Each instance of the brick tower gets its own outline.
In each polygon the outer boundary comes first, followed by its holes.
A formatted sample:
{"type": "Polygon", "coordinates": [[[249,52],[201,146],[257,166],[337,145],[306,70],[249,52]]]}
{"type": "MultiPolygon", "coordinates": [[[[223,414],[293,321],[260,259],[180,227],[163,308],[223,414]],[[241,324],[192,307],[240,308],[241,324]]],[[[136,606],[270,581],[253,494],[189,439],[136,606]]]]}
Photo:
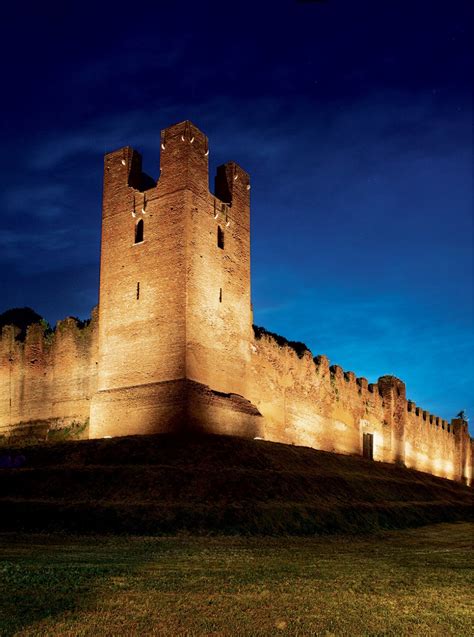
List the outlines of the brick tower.
{"type": "Polygon", "coordinates": [[[214,195],[209,192],[208,157],[208,138],[190,122],[183,122],[161,131],[160,177],[156,184],[142,172],[140,155],[129,146],[105,155],[100,279],[98,388],[91,405],[91,437],[196,430],[253,437],[259,434],[261,417],[257,409],[246,398],[252,324],[250,293],[250,239],[249,176],[239,166],[232,162],[218,168],[214,195]]]}

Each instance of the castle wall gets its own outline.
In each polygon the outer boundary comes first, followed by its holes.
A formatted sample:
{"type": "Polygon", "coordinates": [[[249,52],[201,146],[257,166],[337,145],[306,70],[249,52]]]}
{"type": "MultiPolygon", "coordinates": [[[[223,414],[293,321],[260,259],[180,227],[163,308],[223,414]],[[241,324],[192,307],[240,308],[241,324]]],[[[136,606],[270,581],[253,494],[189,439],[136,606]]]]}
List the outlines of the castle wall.
{"type": "Polygon", "coordinates": [[[271,337],[266,335],[254,341],[251,367],[250,398],[265,418],[265,439],[344,453],[361,453],[362,446],[361,437],[363,429],[367,427],[374,431],[374,458],[381,460],[386,457],[386,433],[382,425],[383,419],[382,400],[377,388],[370,390],[364,378],[358,384],[353,373],[345,374],[339,366],[330,367],[327,358],[323,356],[314,360],[309,350],[300,358],[292,348],[279,346],[271,337]]]}
{"type": "Polygon", "coordinates": [[[465,422],[455,420],[450,424],[419,410],[413,403],[406,400],[404,383],[391,376],[382,377],[375,385],[369,385],[365,378],[356,378],[352,372],[345,372],[338,366],[329,367],[328,361],[324,356],[314,359],[308,350],[301,357],[289,346],[280,346],[270,335],[264,335],[253,343],[250,372],[249,397],[263,416],[263,437],[269,440],[310,447],[339,453],[362,454],[364,432],[374,435],[374,460],[402,463],[409,467],[447,478],[472,483],[472,445],[465,422]]]}
{"type": "Polygon", "coordinates": [[[23,342],[16,340],[17,329],[10,326],[3,328],[0,343],[0,435],[22,430],[27,431],[42,425],[54,428],[66,426],[74,422],[83,423],[89,420],[91,396],[95,393],[97,384],[97,317],[95,312],[89,326],[80,327],[76,320],[70,318],[59,322],[53,334],[45,334],[42,325],[31,325],[23,342]]]}

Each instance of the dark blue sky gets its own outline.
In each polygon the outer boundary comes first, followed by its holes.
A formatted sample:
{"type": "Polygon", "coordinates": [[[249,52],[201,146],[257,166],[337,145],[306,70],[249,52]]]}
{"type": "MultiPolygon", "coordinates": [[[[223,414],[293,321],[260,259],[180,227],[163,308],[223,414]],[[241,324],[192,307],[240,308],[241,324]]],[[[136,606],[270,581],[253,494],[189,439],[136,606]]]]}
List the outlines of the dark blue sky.
{"type": "Polygon", "coordinates": [[[0,312],[10,307],[30,305],[52,323],[68,314],[86,318],[97,301],[98,285],[102,159],[104,152],[129,144],[142,151],[146,172],[158,176],[160,128],[189,118],[210,137],[212,167],[233,159],[250,172],[252,180],[253,298],[256,322],[293,340],[303,340],[313,351],[372,381],[382,374],[391,373],[407,382],[408,396],[436,415],[449,419],[464,407],[474,416],[472,265],[472,51],[474,13],[472,0],[330,1],[313,3],[252,1],[248,2],[132,3],[26,3],[3,10],[1,46],[3,98],[2,115],[0,262],[0,312]]]}

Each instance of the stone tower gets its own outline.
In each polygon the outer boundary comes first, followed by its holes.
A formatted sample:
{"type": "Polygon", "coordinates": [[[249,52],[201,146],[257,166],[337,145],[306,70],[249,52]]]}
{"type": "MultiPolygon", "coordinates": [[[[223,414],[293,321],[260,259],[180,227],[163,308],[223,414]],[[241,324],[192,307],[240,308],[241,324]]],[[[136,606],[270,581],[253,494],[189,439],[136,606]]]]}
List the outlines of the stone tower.
{"type": "Polygon", "coordinates": [[[183,122],[161,131],[160,177],[156,183],[142,172],[140,155],[129,146],[105,155],[99,306],[98,392],[93,396],[91,408],[91,437],[192,430],[253,436],[259,435],[261,417],[257,409],[246,399],[252,330],[250,291],[250,240],[249,175],[233,162],[218,168],[214,195],[209,192],[208,157],[208,138],[190,122],[183,122]]]}

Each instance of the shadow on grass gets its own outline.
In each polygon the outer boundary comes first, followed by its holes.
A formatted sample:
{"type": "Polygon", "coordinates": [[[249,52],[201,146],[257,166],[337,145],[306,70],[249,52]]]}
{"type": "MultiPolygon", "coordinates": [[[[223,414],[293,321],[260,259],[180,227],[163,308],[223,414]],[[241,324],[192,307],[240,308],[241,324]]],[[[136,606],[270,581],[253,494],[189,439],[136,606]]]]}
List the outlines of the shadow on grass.
{"type": "Polygon", "coordinates": [[[146,542],[135,545],[133,551],[128,552],[126,538],[112,546],[111,540],[101,537],[99,547],[96,537],[85,538],[41,535],[35,536],[24,536],[2,535],[0,539],[0,637],[10,637],[42,620],[55,618],[67,612],[87,610],[94,604],[100,590],[104,589],[109,581],[115,577],[129,576],[144,565],[149,557],[146,542]]]}

